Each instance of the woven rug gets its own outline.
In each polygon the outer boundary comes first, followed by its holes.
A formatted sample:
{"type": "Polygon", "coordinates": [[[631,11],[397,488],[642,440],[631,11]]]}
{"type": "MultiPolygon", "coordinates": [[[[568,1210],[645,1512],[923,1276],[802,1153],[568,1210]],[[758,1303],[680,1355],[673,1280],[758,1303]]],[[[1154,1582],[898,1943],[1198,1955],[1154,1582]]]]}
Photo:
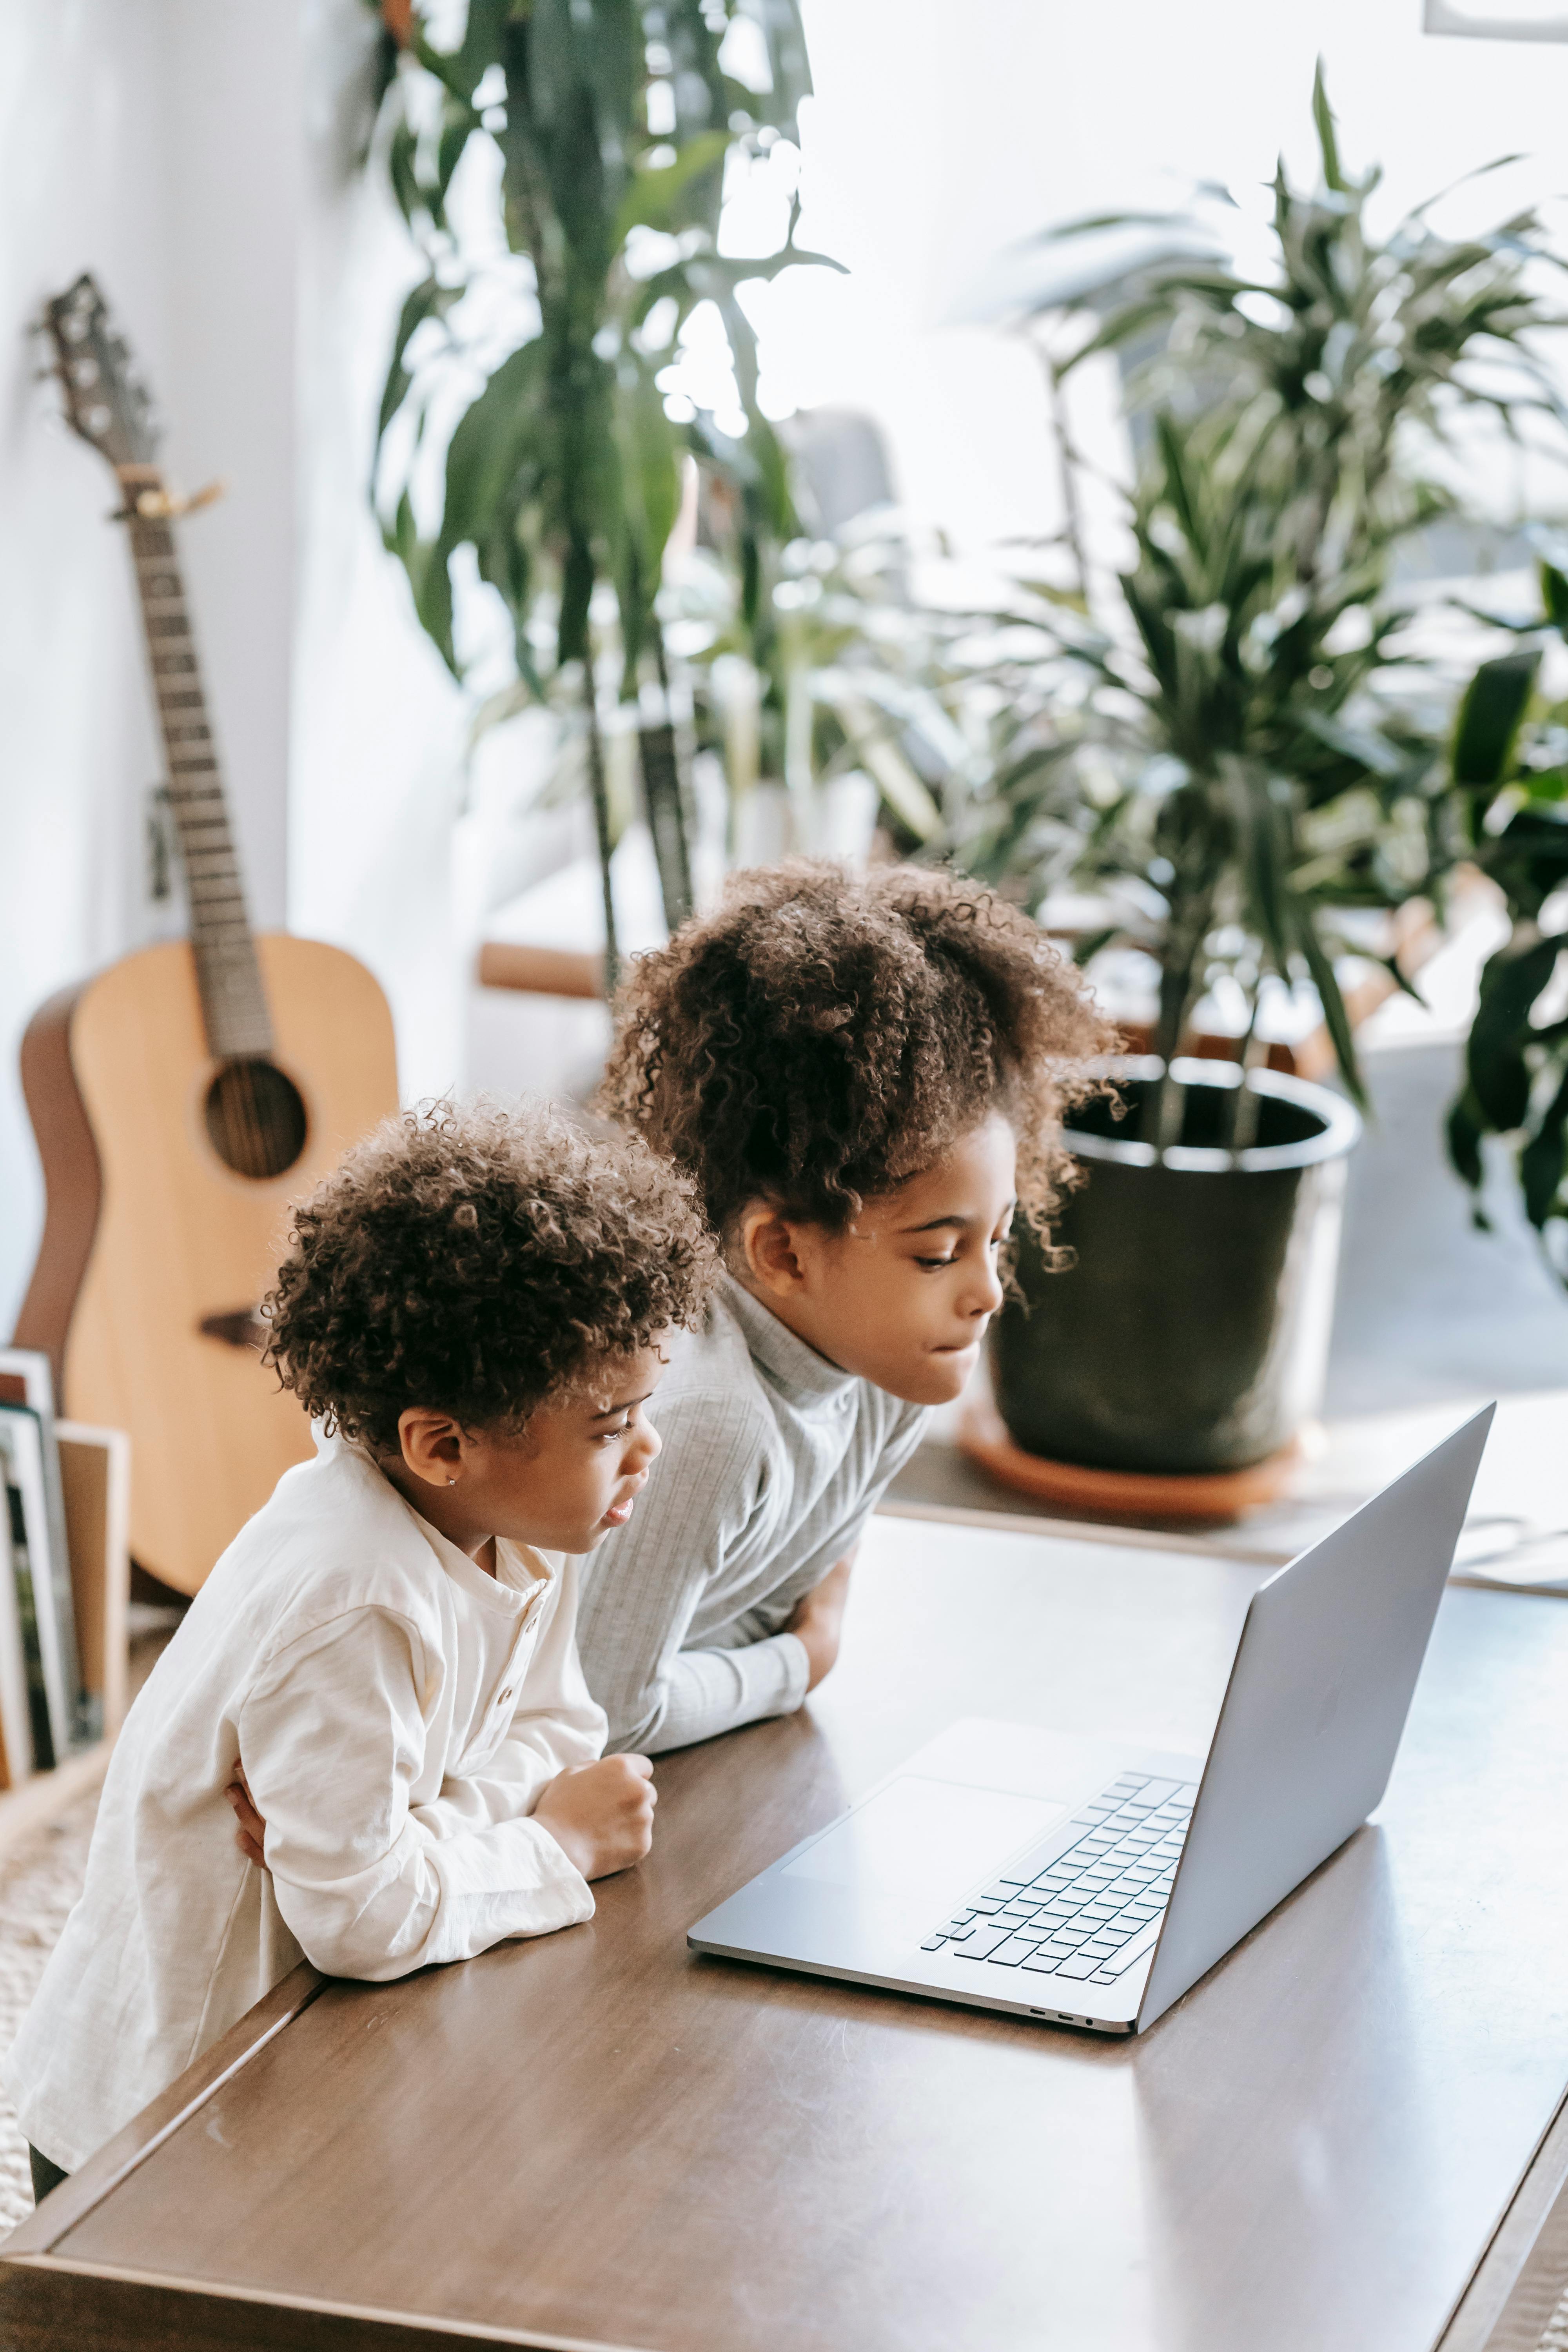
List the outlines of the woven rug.
{"type": "MultiPolygon", "coordinates": [[[[99,1792],[95,1788],[16,1849],[0,1870],[0,2053],[8,2052],[49,1955],[81,1890],[99,1792]]],[[[34,2210],[26,2141],[7,2099],[0,2092],[0,2227],[7,2231],[34,2210]]]]}
{"type": "MultiPolygon", "coordinates": [[[[98,1799],[95,1790],[16,1852],[0,1872],[0,2053],[8,2051],[49,1954],[81,1889],[98,1799]]],[[[8,2101],[0,2092],[0,2229],[8,2230],[34,2210],[26,2142],[8,2101]]],[[[1538,2352],[1568,2352],[1568,2299],[1565,2295],[1541,2341],[1538,2352]]]]}

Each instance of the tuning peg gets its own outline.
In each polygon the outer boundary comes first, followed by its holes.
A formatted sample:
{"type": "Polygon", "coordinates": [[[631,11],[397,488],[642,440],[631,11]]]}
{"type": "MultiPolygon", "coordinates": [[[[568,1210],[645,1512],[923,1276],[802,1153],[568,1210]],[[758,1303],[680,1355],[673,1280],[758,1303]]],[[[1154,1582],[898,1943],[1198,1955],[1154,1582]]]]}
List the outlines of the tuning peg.
{"type": "Polygon", "coordinates": [[[205,486],[201,490],[187,496],[174,491],[148,489],[137,496],[133,502],[135,513],[146,520],[171,520],[196,511],[217,501],[226,494],[227,483],[218,478],[205,486]]]}

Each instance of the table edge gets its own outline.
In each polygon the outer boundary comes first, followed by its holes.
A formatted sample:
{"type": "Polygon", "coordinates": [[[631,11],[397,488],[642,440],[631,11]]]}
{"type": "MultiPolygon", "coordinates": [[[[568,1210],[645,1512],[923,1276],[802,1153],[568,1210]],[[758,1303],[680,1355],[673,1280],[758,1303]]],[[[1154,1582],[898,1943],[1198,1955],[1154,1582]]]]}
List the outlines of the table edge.
{"type": "Polygon", "coordinates": [[[1434,2346],[1434,2352],[1502,2352],[1503,2333],[1511,2302],[1538,2247],[1568,2192],[1568,2093],[1566,2089],[1540,2138],[1492,2233],[1481,2252],[1434,2346]]]}
{"type": "Polygon", "coordinates": [[[367,2305],[257,2286],[240,2286],[195,2276],[131,2268],[44,2252],[16,2256],[0,2250],[0,2262],[34,2273],[51,2273],[110,2281],[133,2289],[158,2289],[244,2305],[252,2308],[285,2309],[379,2326],[394,2326],[439,2337],[523,2347],[529,2352],[650,2352],[649,2347],[598,2338],[501,2327],[489,2323],[389,2306],[367,2305]]]}
{"type": "Polygon", "coordinates": [[[31,2261],[47,2254],[126,2178],[315,1999],[330,1979],[302,1960],[205,2053],[55,2190],[0,2243],[0,2261],[31,2261]]]}

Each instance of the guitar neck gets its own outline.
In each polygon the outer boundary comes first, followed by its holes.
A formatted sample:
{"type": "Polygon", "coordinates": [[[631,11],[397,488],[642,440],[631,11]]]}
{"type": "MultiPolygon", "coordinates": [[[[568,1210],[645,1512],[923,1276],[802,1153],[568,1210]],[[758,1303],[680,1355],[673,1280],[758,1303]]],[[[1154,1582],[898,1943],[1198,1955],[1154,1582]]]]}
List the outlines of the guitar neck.
{"type": "Polygon", "coordinates": [[[138,511],[138,498],[162,491],[162,476],[154,467],[126,466],[118,469],[125,497],[142,619],[167,766],[169,795],[186,877],[190,926],[204,1023],[210,1052],[219,1060],[269,1054],[272,1045],[271,1024],[246,903],[171,523],[163,516],[138,511]]]}

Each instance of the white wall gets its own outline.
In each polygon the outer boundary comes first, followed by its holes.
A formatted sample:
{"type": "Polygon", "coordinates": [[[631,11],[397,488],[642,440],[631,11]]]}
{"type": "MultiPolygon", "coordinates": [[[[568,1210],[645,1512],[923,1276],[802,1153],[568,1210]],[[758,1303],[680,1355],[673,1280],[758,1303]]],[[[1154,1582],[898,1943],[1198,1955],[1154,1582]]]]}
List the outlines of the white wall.
{"type": "Polygon", "coordinates": [[[99,457],[61,425],[56,388],[29,380],[39,360],[24,330],[44,298],[91,267],[142,360],[169,421],[165,462],[184,487],[227,474],[228,500],[188,525],[184,548],[255,913],[266,923],[282,919],[295,524],[294,280],[300,171],[299,45],[289,10],[205,0],[0,0],[0,1329],[6,1329],[30,1265],[39,1210],[36,1163],[15,1076],[16,1043],[29,1013],[47,994],[145,940],[160,924],[142,897],[142,802],[161,774],[123,533],[106,523],[115,486],[99,457]]]}
{"type": "Polygon", "coordinates": [[[375,417],[398,308],[420,268],[379,173],[366,179],[356,160],[366,128],[363,90],[374,28],[360,0],[305,0],[307,197],[300,250],[301,459],[299,477],[302,534],[296,646],[289,897],[291,928],[351,949],[376,972],[393,1005],[405,1098],[437,1093],[461,1083],[468,969],[452,902],[451,829],[463,793],[468,706],[414,619],[404,573],[384,550],[366,499],[375,417]]]}
{"type": "Polygon", "coordinates": [[[805,112],[801,241],[850,265],[849,278],[802,269],[745,297],[764,334],[763,398],[779,413],[797,404],[860,406],[885,421],[905,502],[970,544],[1055,527],[1058,506],[1042,441],[1041,388],[1028,355],[990,333],[957,323],[976,278],[1000,248],[1051,221],[1144,200],[1176,202],[1195,178],[1265,182],[1282,146],[1300,173],[1312,167],[1310,96],[1314,59],[1322,53],[1348,164],[1384,163],[1389,214],[1491,159],[1523,149],[1531,162],[1473,193],[1479,217],[1495,219],[1516,196],[1549,194],[1561,187],[1562,125],[1568,104],[1568,45],[1425,37],[1419,0],[1314,0],[1289,8],[1246,0],[1126,0],[1098,8],[1076,0],[803,0],[816,91],[805,112]]]}

